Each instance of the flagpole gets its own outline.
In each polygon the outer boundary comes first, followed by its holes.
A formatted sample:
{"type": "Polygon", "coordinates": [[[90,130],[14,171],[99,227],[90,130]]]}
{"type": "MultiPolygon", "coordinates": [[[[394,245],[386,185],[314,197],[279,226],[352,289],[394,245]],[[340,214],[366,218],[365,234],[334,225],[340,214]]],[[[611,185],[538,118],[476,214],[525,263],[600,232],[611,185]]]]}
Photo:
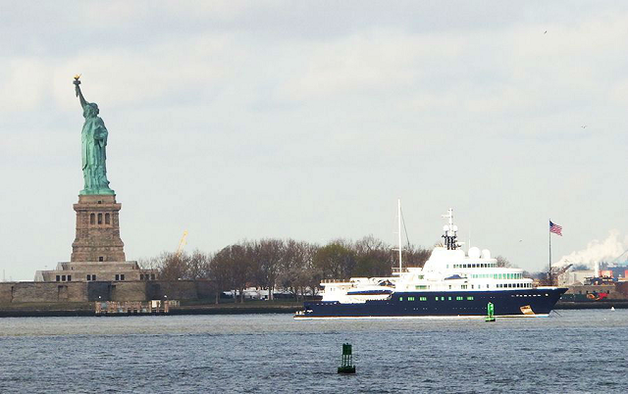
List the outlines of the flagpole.
{"type": "Polygon", "coordinates": [[[549,219],[549,223],[548,224],[550,227],[548,227],[548,231],[549,241],[548,240],[549,246],[549,268],[548,272],[549,284],[550,286],[553,285],[552,279],[551,268],[552,256],[551,249],[551,219],[549,219]]]}

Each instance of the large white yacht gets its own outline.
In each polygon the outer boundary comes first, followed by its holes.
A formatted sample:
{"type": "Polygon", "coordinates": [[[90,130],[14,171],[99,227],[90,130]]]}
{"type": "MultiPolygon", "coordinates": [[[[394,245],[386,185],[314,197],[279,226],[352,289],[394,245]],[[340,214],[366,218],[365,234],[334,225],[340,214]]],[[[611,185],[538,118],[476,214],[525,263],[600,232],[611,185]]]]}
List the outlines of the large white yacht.
{"type": "Polygon", "coordinates": [[[457,228],[453,220],[453,210],[449,209],[448,214],[443,216],[449,220],[444,227],[443,243],[435,247],[423,267],[402,267],[400,244],[400,266],[398,275],[390,277],[352,278],[348,281],[332,280],[323,281],[320,285],[324,288],[322,301],[306,302],[303,310],[296,313],[295,318],[353,317],[401,317],[424,316],[486,316],[488,303],[493,303],[494,314],[499,316],[528,317],[548,315],[560,297],[568,289],[555,287],[535,287],[532,279],[524,277],[522,269],[499,267],[489,250],[472,247],[465,253],[457,239],[457,228]]]}

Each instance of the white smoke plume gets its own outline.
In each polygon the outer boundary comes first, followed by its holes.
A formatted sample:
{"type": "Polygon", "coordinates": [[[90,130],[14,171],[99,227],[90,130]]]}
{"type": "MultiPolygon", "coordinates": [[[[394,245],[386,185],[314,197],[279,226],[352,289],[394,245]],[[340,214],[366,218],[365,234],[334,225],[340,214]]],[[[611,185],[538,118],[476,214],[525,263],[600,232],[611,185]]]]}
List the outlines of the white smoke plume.
{"type": "Polygon", "coordinates": [[[567,264],[582,265],[587,265],[590,269],[594,269],[595,263],[598,262],[610,262],[626,251],[626,241],[622,242],[620,239],[620,233],[616,230],[611,230],[608,237],[604,241],[594,240],[588,243],[586,249],[575,251],[570,254],[563,256],[554,266],[563,266],[567,264]]]}

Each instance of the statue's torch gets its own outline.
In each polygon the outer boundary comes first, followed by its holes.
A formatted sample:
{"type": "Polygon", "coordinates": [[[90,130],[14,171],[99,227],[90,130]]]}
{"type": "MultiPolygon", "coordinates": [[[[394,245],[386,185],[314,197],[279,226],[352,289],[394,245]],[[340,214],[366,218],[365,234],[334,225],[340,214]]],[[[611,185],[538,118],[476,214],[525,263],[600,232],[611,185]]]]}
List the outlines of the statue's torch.
{"type": "Polygon", "coordinates": [[[73,83],[75,86],[75,91],[77,98],[79,94],[79,86],[81,83],[80,79],[81,75],[82,74],[78,74],[74,76],[74,79],[73,83]]]}

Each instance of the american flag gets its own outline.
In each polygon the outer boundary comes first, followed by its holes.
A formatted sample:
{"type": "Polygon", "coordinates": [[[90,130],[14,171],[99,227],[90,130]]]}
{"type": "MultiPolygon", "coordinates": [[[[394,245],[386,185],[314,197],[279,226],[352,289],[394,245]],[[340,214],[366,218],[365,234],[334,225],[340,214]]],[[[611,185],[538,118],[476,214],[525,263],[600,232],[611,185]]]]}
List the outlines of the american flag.
{"type": "Polygon", "coordinates": [[[550,219],[549,224],[550,225],[549,229],[551,233],[554,233],[560,236],[562,236],[562,226],[558,225],[559,224],[553,223],[550,219]]]}

